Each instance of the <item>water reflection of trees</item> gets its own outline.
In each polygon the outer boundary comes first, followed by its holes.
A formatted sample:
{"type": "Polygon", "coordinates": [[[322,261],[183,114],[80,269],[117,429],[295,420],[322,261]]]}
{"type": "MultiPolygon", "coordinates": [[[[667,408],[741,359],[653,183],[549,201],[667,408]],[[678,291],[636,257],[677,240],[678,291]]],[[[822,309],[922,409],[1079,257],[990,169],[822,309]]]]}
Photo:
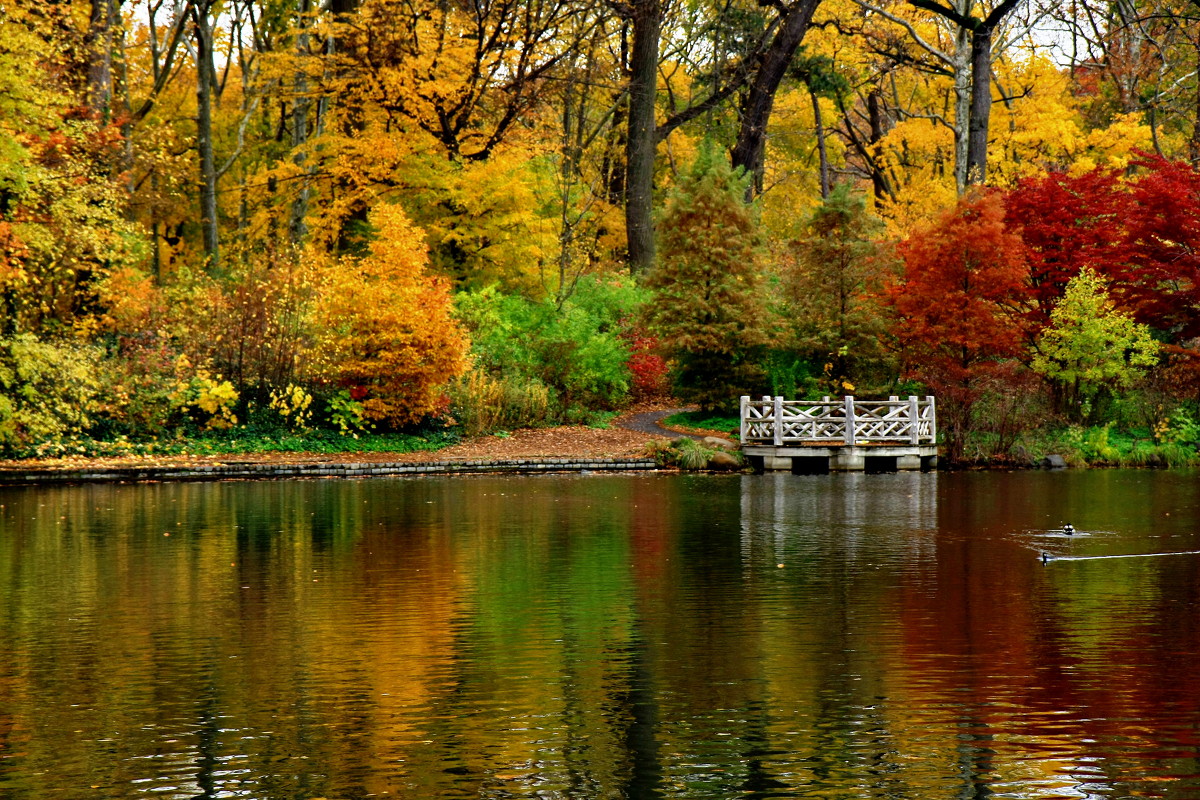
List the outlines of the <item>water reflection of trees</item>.
{"type": "MultiPolygon", "coordinates": [[[[765,797],[890,798],[1106,795],[1153,771],[1181,780],[1146,784],[1193,795],[1200,689],[1188,676],[1200,629],[1198,560],[1080,562],[1066,571],[1047,571],[1015,532],[1075,501],[1071,485],[1051,492],[1028,476],[986,478],[989,488],[959,486],[976,478],[901,474],[873,476],[621,477],[82,487],[2,494],[0,517],[0,671],[0,794],[17,798],[89,797],[159,792],[214,796],[223,791],[272,798],[382,794],[415,797],[765,797]]],[[[1196,490],[1158,490],[1149,503],[1159,513],[1195,502],[1196,490]]],[[[1161,529],[1124,542],[1151,547],[1161,529]]],[[[1116,547],[1099,537],[1078,547],[1116,547]]]]}

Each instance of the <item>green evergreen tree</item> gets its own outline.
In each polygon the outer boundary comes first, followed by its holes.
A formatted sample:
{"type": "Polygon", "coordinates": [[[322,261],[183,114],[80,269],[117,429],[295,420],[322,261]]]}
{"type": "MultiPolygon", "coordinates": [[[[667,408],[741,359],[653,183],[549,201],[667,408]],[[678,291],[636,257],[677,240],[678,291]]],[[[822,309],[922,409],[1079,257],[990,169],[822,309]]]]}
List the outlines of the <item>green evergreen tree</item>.
{"type": "Polygon", "coordinates": [[[886,316],[877,298],[882,276],[891,269],[888,254],[877,241],[883,230],[883,222],[869,213],[863,196],[852,193],[848,184],[839,184],[809,218],[804,237],[791,245],[794,258],[782,274],[782,322],[791,335],[790,346],[807,361],[823,369],[826,384],[822,391],[837,394],[854,394],[856,385],[873,372],[884,374],[895,371],[880,368],[888,359],[881,343],[887,328],[886,316]]]}
{"type": "Polygon", "coordinates": [[[681,399],[697,403],[705,410],[733,407],[740,395],[759,390],[763,374],[757,360],[764,343],[758,232],[752,208],[744,200],[748,177],[733,168],[707,143],[668,201],[658,227],[660,261],[647,277],[647,284],[657,295],[647,308],[647,327],[657,335],[667,355],[675,361],[675,387],[681,399]]]}

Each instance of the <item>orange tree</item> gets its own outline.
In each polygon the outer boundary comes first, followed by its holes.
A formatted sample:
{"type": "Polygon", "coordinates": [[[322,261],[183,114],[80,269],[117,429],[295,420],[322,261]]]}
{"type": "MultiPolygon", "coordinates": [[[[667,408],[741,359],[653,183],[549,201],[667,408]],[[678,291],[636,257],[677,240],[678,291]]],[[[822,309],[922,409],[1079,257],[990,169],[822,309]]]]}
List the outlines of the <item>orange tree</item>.
{"type": "Polygon", "coordinates": [[[421,231],[413,225],[398,205],[380,205],[371,215],[375,237],[365,258],[345,258],[331,267],[319,301],[318,317],[327,326],[320,335],[318,368],[325,378],[350,391],[351,397],[362,402],[365,418],[398,427],[414,423],[445,405],[443,386],[464,372],[468,343],[461,328],[451,315],[452,303],[447,281],[427,272],[427,251],[421,231]]]}
{"type": "Polygon", "coordinates": [[[971,430],[973,408],[987,386],[1013,366],[1013,360],[1024,352],[1023,310],[1028,300],[1028,273],[1023,242],[1017,233],[1006,229],[1000,194],[970,194],[928,228],[918,230],[899,246],[904,265],[902,276],[887,287],[887,295],[896,312],[893,333],[901,349],[906,377],[924,382],[939,398],[939,419],[946,434],[947,456],[952,460],[961,458],[966,434],[971,430]]]}

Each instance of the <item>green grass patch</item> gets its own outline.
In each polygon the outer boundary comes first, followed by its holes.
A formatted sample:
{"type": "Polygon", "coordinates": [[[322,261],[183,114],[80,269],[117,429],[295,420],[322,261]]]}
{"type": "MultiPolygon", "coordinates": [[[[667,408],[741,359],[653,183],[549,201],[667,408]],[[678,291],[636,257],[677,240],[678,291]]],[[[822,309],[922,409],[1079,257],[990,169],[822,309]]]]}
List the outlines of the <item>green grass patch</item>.
{"type": "MultiPolygon", "coordinates": [[[[1076,467],[1103,466],[1154,467],[1180,467],[1200,464],[1200,455],[1193,444],[1163,441],[1155,442],[1148,429],[1118,429],[1111,424],[1090,427],[1074,426],[1036,431],[1019,438],[1010,456],[1012,461],[1036,463],[1049,454],[1061,455],[1069,466],[1076,467]]],[[[986,455],[989,451],[985,442],[981,440],[976,442],[979,461],[1005,461],[1005,455],[986,455]]]]}
{"type": "Polygon", "coordinates": [[[686,411],[671,415],[663,419],[661,424],[665,426],[711,431],[718,431],[735,435],[740,429],[740,417],[736,415],[731,416],[698,411],[686,411]]]}
{"type": "Polygon", "coordinates": [[[455,432],[437,432],[421,434],[389,433],[361,433],[354,435],[325,430],[301,432],[264,432],[233,429],[192,437],[135,441],[120,437],[110,440],[98,440],[79,438],[33,446],[15,455],[20,458],[95,457],[133,456],[222,455],[311,452],[319,454],[435,451],[457,443],[460,437],[455,432]]]}

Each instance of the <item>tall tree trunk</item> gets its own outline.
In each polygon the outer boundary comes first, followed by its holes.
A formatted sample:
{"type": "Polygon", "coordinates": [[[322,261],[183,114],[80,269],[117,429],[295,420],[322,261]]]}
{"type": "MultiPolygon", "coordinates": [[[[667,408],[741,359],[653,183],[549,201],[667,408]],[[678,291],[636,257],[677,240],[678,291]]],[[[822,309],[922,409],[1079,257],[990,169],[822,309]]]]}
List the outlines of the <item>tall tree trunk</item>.
{"type": "MultiPolygon", "coordinates": [[[[335,245],[336,253],[360,252],[366,245],[365,235],[369,216],[369,206],[358,187],[352,186],[347,178],[342,177],[337,180],[335,190],[352,196],[348,209],[340,223],[335,245]]],[[[337,106],[339,112],[329,118],[338,120],[342,134],[348,137],[354,137],[363,131],[366,124],[362,107],[343,102],[337,106]]],[[[329,0],[327,8],[337,21],[349,21],[359,8],[361,0],[329,0]]],[[[338,103],[337,99],[323,100],[317,105],[315,122],[319,133],[325,122],[325,116],[331,105],[338,103]]],[[[325,43],[325,53],[327,57],[334,56],[343,46],[336,36],[327,36],[325,43]]]]}
{"type": "MultiPolygon", "coordinates": [[[[309,157],[303,148],[309,139],[308,116],[312,103],[307,96],[308,80],[302,68],[294,76],[294,91],[295,97],[292,110],[292,144],[293,161],[300,170],[303,176],[299,190],[291,205],[288,232],[292,245],[299,245],[307,232],[306,220],[310,197],[309,179],[313,169],[305,164],[309,157]]],[[[297,55],[302,58],[308,54],[310,36],[307,32],[309,21],[307,15],[311,9],[310,0],[301,0],[299,7],[299,32],[295,44],[297,55]]]]}
{"type": "Polygon", "coordinates": [[[1143,27],[1141,15],[1133,0],[1116,0],[1112,7],[1117,18],[1114,22],[1117,29],[1116,46],[1122,50],[1118,55],[1118,62],[1121,66],[1120,74],[1115,77],[1123,113],[1133,113],[1140,108],[1139,88],[1140,78],[1139,71],[1148,40],[1147,34],[1143,27]]]}
{"type": "Polygon", "coordinates": [[[216,83],[216,73],[213,52],[213,30],[209,17],[209,5],[205,3],[192,8],[195,31],[197,79],[197,144],[200,166],[200,205],[203,249],[207,268],[211,272],[217,269],[219,257],[219,233],[217,211],[217,177],[213,146],[212,113],[213,94],[216,83]]]}
{"type": "Polygon", "coordinates": [[[957,32],[952,67],[954,73],[955,117],[954,137],[955,149],[954,173],[957,191],[960,195],[965,191],[968,184],[968,149],[971,103],[972,99],[971,80],[971,37],[968,29],[960,28],[957,32]]]}
{"type": "Polygon", "coordinates": [[[812,102],[814,117],[814,123],[819,159],[819,176],[820,190],[822,199],[827,199],[830,192],[830,174],[825,134],[818,95],[810,88],[810,94],[812,102]]]}
{"type": "Polygon", "coordinates": [[[968,184],[982,184],[986,181],[988,127],[991,107],[991,49],[995,32],[1006,15],[1019,4],[1022,0],[1001,0],[982,21],[959,8],[942,6],[935,0],[908,0],[910,5],[933,12],[951,21],[963,32],[970,31],[971,41],[971,100],[967,134],[966,179],[968,184]]]}
{"type": "MultiPolygon", "coordinates": [[[[1194,107],[1194,117],[1191,137],[1189,143],[1189,158],[1194,167],[1200,167],[1200,81],[1199,79],[1195,90],[1194,107]]],[[[1200,39],[1195,43],[1197,68],[1200,69],[1200,39]]],[[[1151,111],[1155,110],[1152,105],[1151,111]]]]}
{"type": "Polygon", "coordinates": [[[799,46],[809,27],[814,11],[821,0],[797,0],[787,8],[778,31],[765,52],[741,108],[741,121],[737,140],[731,152],[731,160],[734,167],[741,167],[754,176],[747,193],[761,192],[766,133],[776,93],[799,46]]]}
{"type": "Polygon", "coordinates": [[[626,223],[630,271],[635,274],[647,271],[654,264],[655,248],[652,213],[653,209],[653,176],[657,140],[655,118],[657,72],[662,10],[659,0],[635,0],[631,3],[633,38],[630,71],[629,93],[630,97],[627,142],[626,223]]]}
{"type": "Polygon", "coordinates": [[[985,184],[987,171],[987,150],[991,103],[991,58],[992,28],[981,27],[972,35],[972,86],[967,149],[967,181],[971,184],[985,184]]]}
{"type": "Polygon", "coordinates": [[[86,38],[88,53],[87,102],[95,117],[100,120],[106,120],[111,117],[113,94],[113,29],[115,13],[113,6],[114,0],[91,0],[89,26],[86,38]]]}
{"type": "Polygon", "coordinates": [[[868,161],[870,166],[874,197],[877,203],[881,203],[890,197],[890,192],[883,166],[879,158],[878,146],[886,134],[883,108],[880,92],[876,89],[872,89],[868,94],[867,99],[868,119],[870,127],[870,157],[868,161]]]}

